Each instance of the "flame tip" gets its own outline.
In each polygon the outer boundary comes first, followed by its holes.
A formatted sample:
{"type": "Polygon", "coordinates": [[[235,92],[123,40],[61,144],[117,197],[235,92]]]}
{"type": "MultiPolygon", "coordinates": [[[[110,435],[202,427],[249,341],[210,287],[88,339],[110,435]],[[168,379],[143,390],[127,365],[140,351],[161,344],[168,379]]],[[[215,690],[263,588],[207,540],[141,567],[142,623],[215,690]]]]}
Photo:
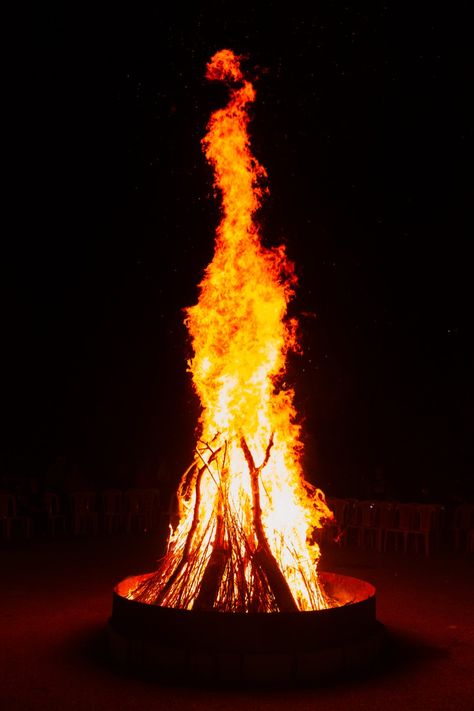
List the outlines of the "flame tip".
{"type": "Polygon", "coordinates": [[[239,55],[235,53],[230,49],[221,49],[215,53],[206,66],[206,79],[213,81],[223,81],[229,83],[237,83],[243,81],[244,77],[240,67],[241,60],[247,58],[243,55],[239,55]]]}

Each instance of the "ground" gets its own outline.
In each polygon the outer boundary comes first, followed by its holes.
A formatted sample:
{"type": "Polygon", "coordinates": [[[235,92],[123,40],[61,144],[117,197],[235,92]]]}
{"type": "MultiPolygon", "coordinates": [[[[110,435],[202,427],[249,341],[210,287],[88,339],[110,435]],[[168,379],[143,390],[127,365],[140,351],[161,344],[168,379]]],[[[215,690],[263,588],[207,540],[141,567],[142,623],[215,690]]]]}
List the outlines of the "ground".
{"type": "Polygon", "coordinates": [[[119,672],[111,663],[107,653],[105,629],[111,609],[111,592],[114,584],[127,575],[151,570],[161,547],[152,535],[25,542],[0,548],[2,579],[1,590],[0,705],[9,711],[45,709],[49,711],[83,709],[146,709],[226,711],[234,708],[244,711],[331,709],[371,710],[399,708],[404,710],[443,711],[472,711],[474,695],[474,607],[472,603],[474,569],[472,556],[439,550],[428,559],[418,554],[384,554],[353,548],[328,548],[321,567],[368,580],[377,587],[378,618],[389,632],[390,646],[379,667],[357,678],[341,680],[316,688],[274,690],[197,689],[166,686],[119,672]]]}

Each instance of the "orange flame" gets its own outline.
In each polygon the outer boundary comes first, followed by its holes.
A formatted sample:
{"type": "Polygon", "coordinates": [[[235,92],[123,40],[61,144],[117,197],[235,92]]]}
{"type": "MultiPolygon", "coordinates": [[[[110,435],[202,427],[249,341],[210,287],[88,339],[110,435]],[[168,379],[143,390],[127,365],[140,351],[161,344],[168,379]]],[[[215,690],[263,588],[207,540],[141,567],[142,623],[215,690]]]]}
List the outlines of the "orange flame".
{"type": "Polygon", "coordinates": [[[230,103],[212,114],[202,146],[215,174],[215,184],[222,196],[222,218],[216,234],[215,254],[201,283],[198,304],[187,309],[186,324],[191,336],[194,356],[188,365],[202,406],[200,439],[196,451],[196,464],[184,475],[179,491],[180,521],[170,535],[168,552],[153,584],[141,590],[142,598],[165,605],[187,608],[209,606],[215,609],[236,611],[292,609],[313,610],[328,606],[317,577],[318,544],[310,542],[315,528],[320,527],[323,519],[331,516],[322,494],[304,481],[300,463],[302,450],[291,389],[280,387],[288,350],[296,348],[295,321],[287,318],[287,305],[296,282],[292,263],[287,260],[284,247],[269,249],[262,247],[254,217],[264,191],[260,184],[266,173],[249,149],[247,106],[256,99],[253,85],[241,73],[240,58],[228,49],[217,52],[207,66],[207,78],[229,83],[230,103]],[[256,568],[263,558],[267,563],[260,574],[256,568]]]}

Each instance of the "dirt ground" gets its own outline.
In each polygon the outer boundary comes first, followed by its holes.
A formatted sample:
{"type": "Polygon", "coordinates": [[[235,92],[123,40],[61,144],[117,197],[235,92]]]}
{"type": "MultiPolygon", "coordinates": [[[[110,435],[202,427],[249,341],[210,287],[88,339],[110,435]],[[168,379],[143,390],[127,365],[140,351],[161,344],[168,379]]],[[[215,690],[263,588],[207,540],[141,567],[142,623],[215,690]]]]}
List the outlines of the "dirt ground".
{"type": "Polygon", "coordinates": [[[321,568],[366,579],[377,587],[378,618],[388,630],[389,645],[379,665],[355,678],[337,680],[315,688],[250,690],[195,688],[167,686],[120,672],[109,660],[105,630],[111,610],[111,592],[115,583],[130,574],[150,571],[161,549],[154,535],[35,541],[5,545],[0,550],[1,583],[0,588],[0,708],[10,710],[141,709],[224,711],[236,709],[244,711],[295,711],[352,709],[374,710],[473,711],[474,702],[474,557],[442,550],[429,558],[416,554],[382,553],[354,548],[331,548],[325,551],[321,568]]]}

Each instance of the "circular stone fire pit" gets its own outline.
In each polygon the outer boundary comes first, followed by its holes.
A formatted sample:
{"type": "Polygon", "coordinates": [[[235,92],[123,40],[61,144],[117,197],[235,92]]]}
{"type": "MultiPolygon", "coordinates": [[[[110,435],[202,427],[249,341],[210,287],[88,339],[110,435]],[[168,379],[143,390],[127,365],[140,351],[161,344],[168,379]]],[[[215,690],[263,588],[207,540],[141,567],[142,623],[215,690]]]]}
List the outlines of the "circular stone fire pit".
{"type": "Polygon", "coordinates": [[[149,575],[129,577],[114,588],[112,614],[109,624],[110,649],[114,659],[125,666],[150,673],[157,679],[178,683],[218,683],[261,684],[316,683],[332,676],[366,667],[379,654],[382,644],[382,627],[375,618],[375,588],[367,582],[351,577],[325,572],[318,575],[326,591],[340,606],[318,611],[290,613],[233,613],[192,611],[161,607],[126,598],[127,592],[149,575]]]}

